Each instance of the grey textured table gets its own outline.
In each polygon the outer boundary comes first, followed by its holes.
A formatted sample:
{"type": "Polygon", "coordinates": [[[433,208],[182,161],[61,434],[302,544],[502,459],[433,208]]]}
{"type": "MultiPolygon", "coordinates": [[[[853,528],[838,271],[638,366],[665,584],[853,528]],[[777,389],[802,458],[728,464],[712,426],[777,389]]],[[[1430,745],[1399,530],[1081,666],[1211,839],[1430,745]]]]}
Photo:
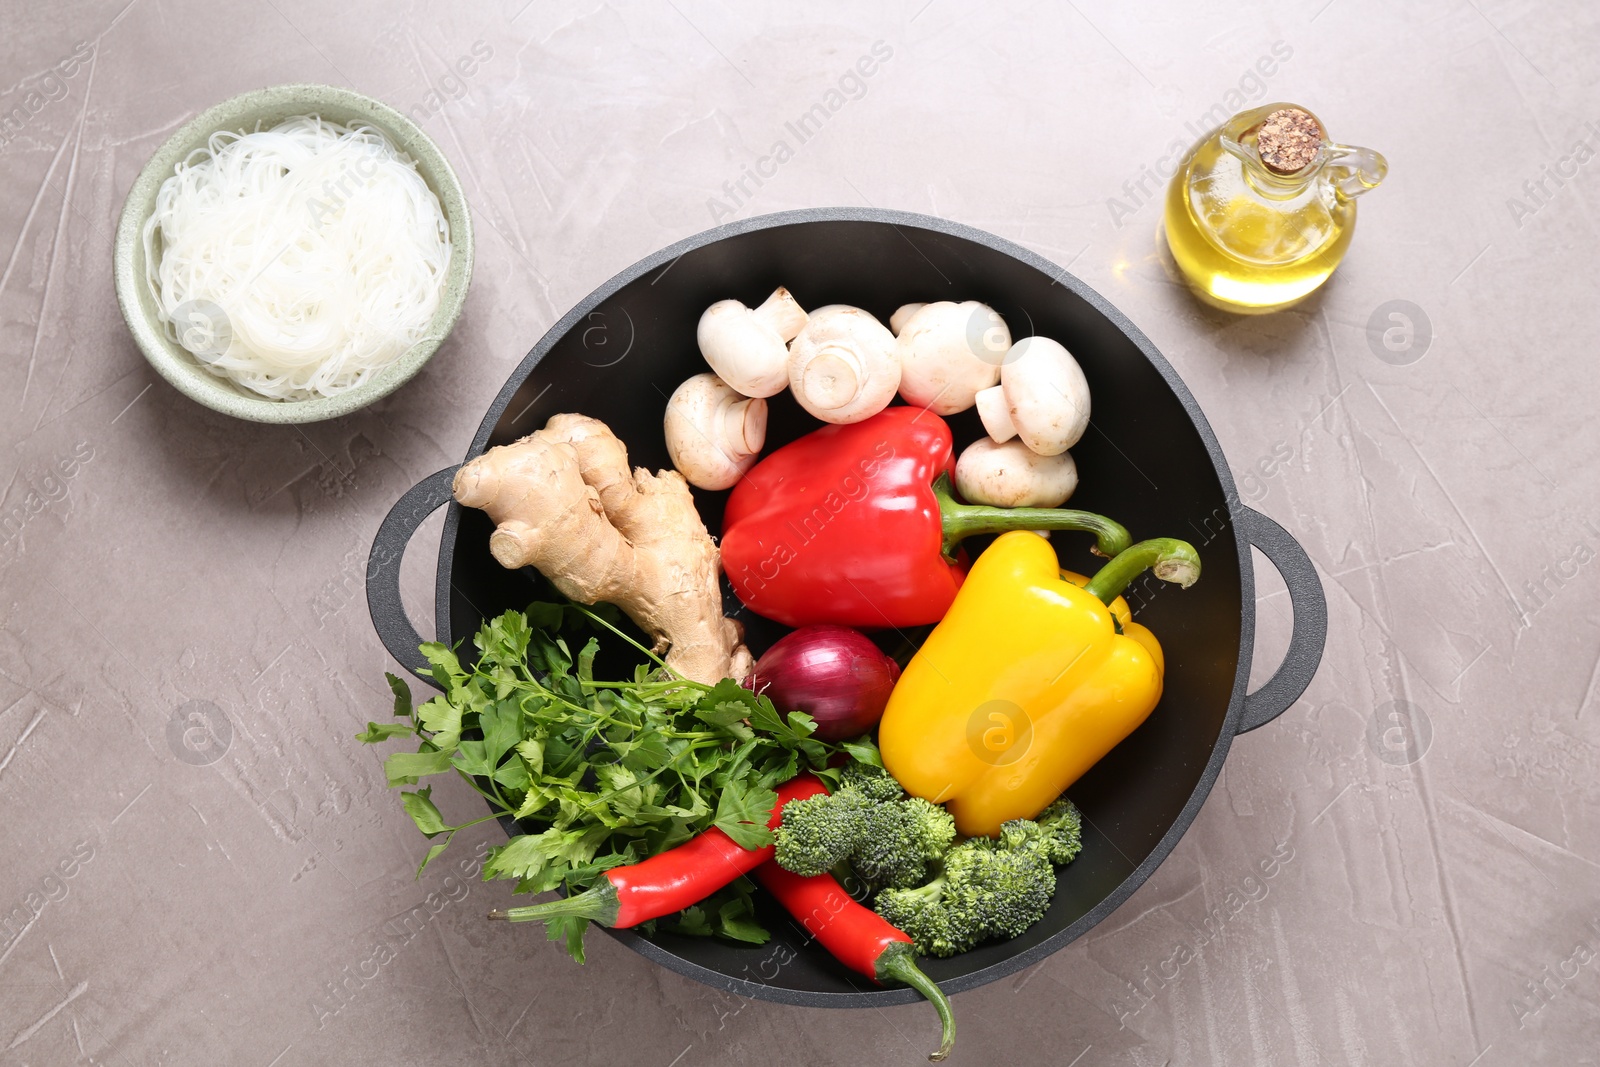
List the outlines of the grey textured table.
{"type": "MultiPolygon", "coordinates": [[[[830,1013],[735,1000],[658,968],[598,935],[582,970],[534,930],[491,928],[482,913],[509,893],[469,876],[473,851],[499,834],[491,824],[463,833],[445,867],[411,880],[423,844],[355,731],[387,711],[386,666],[360,595],[367,548],[382,513],[416,479],[458,459],[490,398],[537,337],[595,285],[644,254],[723,219],[820,204],[869,204],[941,215],[1001,234],[1065,265],[1122,307],[1171,359],[1205,408],[1250,502],[1301,538],[1328,587],[1331,633],[1321,674],[1282,719],[1239,740],[1196,824],[1151,881],[1092,934],[1021,975],[957,997],[961,1064],[1595,1064],[1600,1015],[1600,725],[1595,602],[1600,529],[1593,359],[1600,27],[1591,4],[1305,2],[1036,5],[910,0],[867,15],[858,6],[688,3],[396,5],[174,0],[36,5],[7,0],[0,7],[0,525],[0,1064],[815,1063],[921,1062],[934,1024],[926,1006],[830,1013]],[[476,276],[459,328],[416,381],[360,415],[299,430],[237,423],[198,408],[153,375],[126,334],[111,293],[110,238],[123,193],[160,140],[201,108],[244,89],[293,80],[351,85],[418,116],[462,174],[479,225],[476,276]],[[1324,293],[1294,313],[1239,320],[1194,305],[1156,256],[1152,170],[1209,108],[1273,98],[1307,103],[1344,139],[1386,152],[1391,179],[1363,202],[1354,250],[1324,293]],[[891,54],[771,176],[738,182],[880,40],[891,54]],[[191,701],[215,705],[228,727],[198,749],[168,727],[191,701]],[[1368,319],[1398,299],[1420,330],[1393,350],[1368,343],[1368,319]]],[[[1259,682],[1288,640],[1287,596],[1260,560],[1259,682]]],[[[413,614],[427,619],[432,543],[421,538],[405,564],[413,614]]],[[[444,786],[445,810],[472,809],[467,790],[444,786]]]]}

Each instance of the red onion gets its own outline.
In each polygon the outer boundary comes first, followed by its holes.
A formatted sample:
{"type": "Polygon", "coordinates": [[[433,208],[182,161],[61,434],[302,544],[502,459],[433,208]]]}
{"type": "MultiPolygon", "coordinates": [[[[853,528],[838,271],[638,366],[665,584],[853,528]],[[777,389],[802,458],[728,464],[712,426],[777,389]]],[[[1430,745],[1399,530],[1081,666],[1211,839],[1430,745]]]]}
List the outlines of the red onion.
{"type": "Polygon", "coordinates": [[[833,742],[853,738],[869,731],[880,720],[901,668],[860,631],[833,623],[803,626],[780,639],[757,661],[753,673],[743,681],[746,688],[770,698],[781,714],[794,709],[806,712],[816,720],[816,738],[833,742]]]}

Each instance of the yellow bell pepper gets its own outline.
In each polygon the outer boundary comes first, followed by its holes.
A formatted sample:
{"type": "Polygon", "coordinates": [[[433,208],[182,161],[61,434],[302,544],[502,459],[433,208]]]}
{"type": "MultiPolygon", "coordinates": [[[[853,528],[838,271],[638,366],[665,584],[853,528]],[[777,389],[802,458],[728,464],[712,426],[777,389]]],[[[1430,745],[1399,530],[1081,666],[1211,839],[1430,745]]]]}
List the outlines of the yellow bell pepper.
{"type": "Polygon", "coordinates": [[[1111,559],[1093,579],[1061,571],[1051,544],[1030,532],[1001,534],[973,565],[951,607],[906,668],[893,691],[879,727],[879,745],[886,768],[914,795],[947,806],[963,836],[995,835],[1004,821],[1036,815],[1148,717],[1162,693],[1164,661],[1158,641],[1148,629],[1134,622],[1120,593],[1133,578],[1152,566],[1158,577],[1187,586],[1199,576],[1197,552],[1186,542],[1162,538],[1137,544],[1111,559]]]}

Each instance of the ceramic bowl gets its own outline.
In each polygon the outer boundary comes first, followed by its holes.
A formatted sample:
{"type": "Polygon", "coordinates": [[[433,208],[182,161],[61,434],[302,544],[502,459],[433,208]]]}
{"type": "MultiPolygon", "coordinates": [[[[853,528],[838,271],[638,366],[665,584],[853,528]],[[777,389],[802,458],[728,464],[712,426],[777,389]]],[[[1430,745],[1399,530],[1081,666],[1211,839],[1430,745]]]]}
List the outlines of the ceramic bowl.
{"type": "Polygon", "coordinates": [[[246,420],[268,423],[306,423],[344,416],[394,391],[419,371],[452,329],[462,309],[472,272],[473,242],[471,219],[460,181],[435,143],[409,118],[377,100],[343,88],[311,84],[293,84],[250,91],[221,102],[189,121],[161,146],[142,169],[127,196],[116,233],[114,251],[115,288],[122,313],[137,344],[152,366],[173,386],[205,407],[246,420]],[[142,231],[153,211],[158,190],[178,162],[205,145],[214,131],[267,129],[291,116],[313,114],[343,125],[359,123],[376,127],[415,162],[419,173],[438,198],[448,222],[453,249],[441,302],[425,338],[361,386],[334,396],[299,400],[276,400],[263,397],[207,370],[197,357],[170,338],[157,313],[157,303],[146,282],[146,259],[142,231]]]}

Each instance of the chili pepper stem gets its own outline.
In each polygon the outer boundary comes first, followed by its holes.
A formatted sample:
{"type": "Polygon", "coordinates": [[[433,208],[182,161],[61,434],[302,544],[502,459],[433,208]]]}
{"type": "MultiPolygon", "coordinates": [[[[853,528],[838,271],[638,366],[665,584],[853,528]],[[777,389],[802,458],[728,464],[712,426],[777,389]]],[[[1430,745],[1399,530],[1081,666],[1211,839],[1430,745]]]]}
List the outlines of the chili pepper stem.
{"type": "Polygon", "coordinates": [[[927,1057],[931,1061],[942,1061],[947,1057],[953,1046],[956,1036],[954,1015],[948,997],[933,980],[916,965],[913,947],[909,942],[897,942],[888,946],[878,958],[876,966],[878,980],[892,979],[899,981],[923,994],[936,1010],[941,1021],[942,1037],[939,1049],[927,1057]]]}
{"type": "Polygon", "coordinates": [[[599,882],[586,891],[544,903],[501,910],[493,910],[488,913],[488,919],[514,922],[535,921],[547,921],[554,918],[571,917],[587,919],[605,926],[615,926],[619,918],[620,900],[616,887],[609,879],[602,877],[599,882]]]}
{"type": "Polygon", "coordinates": [[[1201,563],[1197,551],[1186,541],[1170,538],[1157,538],[1140,542],[1119,553],[1102,567],[1084,588],[1108,605],[1122,594],[1127,585],[1147,569],[1153,569],[1157,577],[1187,588],[1200,578],[1201,563]]]}
{"type": "Polygon", "coordinates": [[[949,474],[941,472],[933,484],[933,490],[940,509],[943,534],[942,550],[945,557],[953,562],[958,542],[966,537],[978,534],[1001,533],[1013,530],[1078,530],[1095,533],[1097,542],[1092,551],[1105,557],[1115,557],[1127,550],[1132,543],[1128,531],[1120,524],[1104,516],[1091,512],[1069,509],[1031,508],[1009,508],[958,503],[954,496],[949,474]]]}

